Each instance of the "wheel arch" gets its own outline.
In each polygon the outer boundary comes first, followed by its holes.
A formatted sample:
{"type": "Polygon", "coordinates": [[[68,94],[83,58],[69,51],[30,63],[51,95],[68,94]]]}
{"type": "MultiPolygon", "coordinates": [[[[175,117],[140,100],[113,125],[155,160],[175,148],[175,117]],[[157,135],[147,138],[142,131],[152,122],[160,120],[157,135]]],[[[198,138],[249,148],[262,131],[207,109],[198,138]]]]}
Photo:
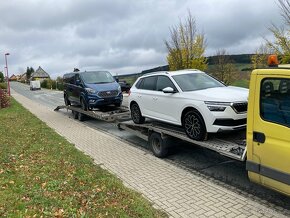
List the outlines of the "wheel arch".
{"type": "Polygon", "coordinates": [[[184,124],[183,119],[186,113],[190,111],[194,111],[198,113],[201,117],[206,128],[206,125],[205,120],[202,114],[199,110],[192,106],[187,106],[189,107],[184,108],[181,115],[181,123],[183,127],[184,124]]]}

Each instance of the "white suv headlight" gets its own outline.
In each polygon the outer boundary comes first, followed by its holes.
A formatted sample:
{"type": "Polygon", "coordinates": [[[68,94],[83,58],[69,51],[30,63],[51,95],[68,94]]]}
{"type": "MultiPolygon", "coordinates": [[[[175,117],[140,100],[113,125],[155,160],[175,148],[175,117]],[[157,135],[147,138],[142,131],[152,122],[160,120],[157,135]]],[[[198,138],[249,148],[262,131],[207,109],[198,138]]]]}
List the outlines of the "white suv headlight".
{"type": "Polygon", "coordinates": [[[205,103],[210,111],[219,112],[223,112],[226,108],[227,106],[231,106],[231,103],[229,102],[220,102],[208,101],[203,102],[205,103]]]}
{"type": "Polygon", "coordinates": [[[90,88],[85,88],[86,91],[90,94],[95,94],[96,92],[94,89],[90,88]]]}

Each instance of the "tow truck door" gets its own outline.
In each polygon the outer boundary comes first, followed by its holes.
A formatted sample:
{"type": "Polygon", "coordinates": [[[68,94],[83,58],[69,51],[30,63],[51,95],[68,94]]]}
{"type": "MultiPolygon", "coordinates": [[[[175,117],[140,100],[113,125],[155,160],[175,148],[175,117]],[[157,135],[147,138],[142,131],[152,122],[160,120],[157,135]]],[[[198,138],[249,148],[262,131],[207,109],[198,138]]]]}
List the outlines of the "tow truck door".
{"type": "Polygon", "coordinates": [[[247,161],[247,169],[251,172],[255,173],[259,175],[259,183],[289,195],[290,193],[290,80],[289,76],[277,76],[271,75],[267,76],[263,75],[257,75],[255,103],[253,113],[253,146],[252,150],[254,159],[247,161]]]}

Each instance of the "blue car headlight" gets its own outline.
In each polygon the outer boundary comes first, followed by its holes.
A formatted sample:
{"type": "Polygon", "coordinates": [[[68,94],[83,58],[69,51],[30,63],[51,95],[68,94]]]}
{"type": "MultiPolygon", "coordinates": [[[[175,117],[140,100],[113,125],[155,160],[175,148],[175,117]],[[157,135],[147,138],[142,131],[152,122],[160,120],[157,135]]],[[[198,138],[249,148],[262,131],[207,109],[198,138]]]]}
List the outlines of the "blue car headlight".
{"type": "Polygon", "coordinates": [[[86,91],[90,94],[95,94],[96,92],[94,89],[90,88],[85,88],[86,91]]]}

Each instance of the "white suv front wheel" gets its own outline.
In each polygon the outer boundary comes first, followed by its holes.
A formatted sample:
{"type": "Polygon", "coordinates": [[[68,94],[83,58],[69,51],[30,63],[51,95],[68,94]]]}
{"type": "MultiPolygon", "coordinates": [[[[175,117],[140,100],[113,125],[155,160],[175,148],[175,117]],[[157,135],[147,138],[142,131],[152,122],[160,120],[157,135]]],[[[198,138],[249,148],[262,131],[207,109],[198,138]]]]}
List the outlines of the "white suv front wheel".
{"type": "Polygon", "coordinates": [[[190,139],[201,141],[206,139],[207,134],[206,129],[202,116],[197,111],[191,110],[184,115],[183,120],[183,126],[186,134],[190,139]]]}

